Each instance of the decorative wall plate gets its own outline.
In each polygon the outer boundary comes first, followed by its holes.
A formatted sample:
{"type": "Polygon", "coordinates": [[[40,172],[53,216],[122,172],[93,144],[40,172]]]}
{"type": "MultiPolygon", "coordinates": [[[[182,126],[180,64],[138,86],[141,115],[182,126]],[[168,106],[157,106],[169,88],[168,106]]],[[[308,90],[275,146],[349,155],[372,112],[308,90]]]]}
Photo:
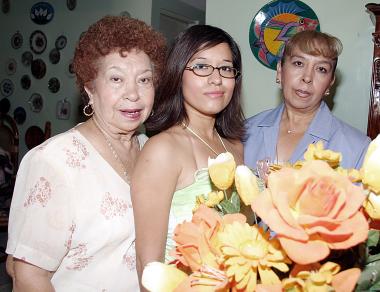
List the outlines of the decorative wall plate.
{"type": "Polygon", "coordinates": [[[285,43],[291,36],[300,31],[305,30],[320,30],[320,26],[318,18],[313,10],[306,4],[298,0],[276,0],[267,4],[260,9],[252,20],[249,31],[249,41],[252,52],[258,61],[265,66],[276,71],[277,62],[281,59],[285,43]]]}
{"type": "Polygon", "coordinates": [[[59,50],[64,49],[67,43],[67,38],[63,35],[62,35],[58,37],[55,42],[55,47],[59,50]]]}
{"type": "Polygon", "coordinates": [[[16,108],[13,113],[13,116],[16,122],[16,123],[20,125],[24,123],[26,119],[26,112],[24,108],[20,106],[16,108]]]}
{"type": "Polygon", "coordinates": [[[22,34],[18,31],[14,34],[13,35],[11,39],[11,45],[13,49],[18,49],[22,46],[23,42],[23,38],[22,34]]]}
{"type": "Polygon", "coordinates": [[[122,16],[126,17],[131,18],[131,14],[127,11],[122,11],[122,13],[121,11],[119,15],[122,16]]]}
{"type": "Polygon", "coordinates": [[[2,12],[5,14],[7,14],[9,12],[10,8],[10,0],[2,0],[1,7],[2,12]]]}
{"type": "Polygon", "coordinates": [[[54,9],[52,5],[50,3],[46,2],[38,2],[33,5],[30,11],[30,17],[33,22],[37,24],[42,25],[49,23],[53,18],[54,14],[54,9]]]}
{"type": "Polygon", "coordinates": [[[9,110],[11,105],[9,99],[5,97],[0,100],[0,113],[7,114],[9,110]]]}
{"type": "Polygon", "coordinates": [[[60,58],[60,53],[58,49],[54,48],[50,51],[49,55],[49,59],[52,64],[57,64],[59,62],[60,58]]]}
{"type": "Polygon", "coordinates": [[[71,106],[69,101],[66,100],[68,99],[64,99],[57,102],[56,111],[56,115],[57,119],[65,120],[69,119],[70,115],[70,111],[71,106]]]}
{"type": "Polygon", "coordinates": [[[25,143],[27,147],[29,150],[42,143],[45,139],[44,131],[39,127],[34,125],[28,128],[25,133],[25,143]]]}
{"type": "Polygon", "coordinates": [[[66,71],[66,75],[71,78],[75,76],[75,74],[73,64],[73,60],[70,60],[67,65],[66,71]]]}
{"type": "Polygon", "coordinates": [[[29,75],[24,74],[26,75],[24,75],[22,76],[20,81],[21,85],[22,88],[26,90],[28,90],[30,88],[31,84],[31,80],[29,76],[29,75]]]}
{"type": "Polygon", "coordinates": [[[46,48],[47,44],[47,39],[45,35],[42,31],[38,30],[35,30],[31,35],[29,41],[30,39],[30,47],[31,49],[34,53],[39,54],[43,53],[46,48]]]}
{"type": "Polygon", "coordinates": [[[48,82],[48,87],[50,91],[50,92],[55,93],[59,91],[60,87],[60,83],[58,79],[59,78],[52,77],[54,78],[50,78],[48,82]]]}
{"type": "Polygon", "coordinates": [[[66,0],[66,4],[67,8],[71,11],[75,9],[77,4],[77,1],[75,0],[66,0]]]}
{"type": "Polygon", "coordinates": [[[14,86],[13,82],[9,79],[3,79],[0,84],[0,91],[2,96],[7,97],[12,95],[14,91],[14,86]]]}
{"type": "Polygon", "coordinates": [[[33,54],[29,51],[25,51],[22,55],[21,60],[23,65],[26,66],[30,66],[33,60],[33,54]]]}
{"type": "Polygon", "coordinates": [[[37,79],[40,79],[44,77],[46,73],[46,66],[45,62],[41,59],[36,59],[32,61],[31,68],[31,72],[33,76],[37,79]]]}
{"type": "Polygon", "coordinates": [[[6,63],[6,73],[9,75],[13,75],[16,71],[17,67],[17,63],[15,59],[11,58],[12,59],[8,59],[6,63]]]}
{"type": "Polygon", "coordinates": [[[43,100],[42,96],[38,93],[33,93],[29,99],[28,102],[32,111],[35,112],[40,112],[42,110],[43,106],[43,100]]]}

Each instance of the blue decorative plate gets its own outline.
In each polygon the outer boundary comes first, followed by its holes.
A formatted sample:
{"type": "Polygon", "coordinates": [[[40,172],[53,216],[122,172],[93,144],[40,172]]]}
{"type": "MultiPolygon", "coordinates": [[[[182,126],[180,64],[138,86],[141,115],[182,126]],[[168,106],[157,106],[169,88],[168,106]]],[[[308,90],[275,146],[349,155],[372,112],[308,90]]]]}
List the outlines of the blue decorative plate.
{"type": "Polygon", "coordinates": [[[54,14],[54,9],[52,5],[50,3],[46,2],[38,2],[33,5],[30,11],[30,17],[33,22],[37,24],[42,25],[49,23],[53,18],[54,14]]]}
{"type": "Polygon", "coordinates": [[[258,61],[265,66],[276,71],[277,62],[281,59],[285,43],[288,39],[296,33],[303,30],[320,30],[319,20],[313,10],[306,4],[298,0],[275,0],[262,7],[257,13],[251,23],[249,33],[249,41],[252,52],[258,61]]]}

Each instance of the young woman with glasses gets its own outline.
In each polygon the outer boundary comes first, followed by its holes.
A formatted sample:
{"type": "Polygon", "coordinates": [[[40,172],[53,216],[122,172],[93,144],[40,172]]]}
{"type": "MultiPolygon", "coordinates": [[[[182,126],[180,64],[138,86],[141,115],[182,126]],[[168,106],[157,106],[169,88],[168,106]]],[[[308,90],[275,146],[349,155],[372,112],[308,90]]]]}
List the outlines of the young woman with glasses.
{"type": "Polygon", "coordinates": [[[169,253],[175,243],[171,240],[175,226],[185,220],[191,220],[196,196],[202,194],[207,195],[212,189],[207,169],[208,157],[214,158],[219,154],[227,151],[233,154],[237,164],[243,163],[243,147],[241,141],[244,135],[244,119],[241,107],[240,95],[241,87],[241,55],[237,44],[224,30],[208,25],[195,25],[179,35],[169,51],[162,79],[157,92],[154,107],[154,113],[146,123],[147,130],[153,133],[159,133],[151,138],[143,149],[132,179],[132,190],[136,231],[137,265],[140,275],[145,265],[152,261],[171,261],[169,253]]]}

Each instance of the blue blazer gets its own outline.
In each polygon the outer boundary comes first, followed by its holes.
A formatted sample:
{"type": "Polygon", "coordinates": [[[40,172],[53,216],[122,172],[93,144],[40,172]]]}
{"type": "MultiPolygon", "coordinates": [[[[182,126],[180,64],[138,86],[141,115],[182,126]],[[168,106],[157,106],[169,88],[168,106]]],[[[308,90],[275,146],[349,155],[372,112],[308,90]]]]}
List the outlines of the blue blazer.
{"type": "MultiPolygon", "coordinates": [[[[333,116],[331,112],[323,100],[321,105],[307,130],[293,153],[289,162],[293,163],[299,160],[303,160],[303,155],[309,144],[322,140],[326,149],[330,149],[337,152],[341,152],[343,156],[341,166],[345,168],[360,168],[362,164],[368,146],[371,140],[363,133],[344,122],[333,116]]],[[[284,109],[283,103],[276,108],[264,111],[246,120],[246,126],[247,136],[244,145],[244,160],[246,165],[256,170],[256,161],[268,158],[273,162],[276,158],[276,147],[282,113],[284,109]]]]}

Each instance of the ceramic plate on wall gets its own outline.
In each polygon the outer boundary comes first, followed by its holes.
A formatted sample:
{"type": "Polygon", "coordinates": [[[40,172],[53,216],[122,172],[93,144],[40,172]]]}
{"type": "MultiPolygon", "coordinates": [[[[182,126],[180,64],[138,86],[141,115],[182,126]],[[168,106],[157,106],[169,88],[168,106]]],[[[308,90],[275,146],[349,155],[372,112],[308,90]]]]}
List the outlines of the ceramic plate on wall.
{"type": "Polygon", "coordinates": [[[40,112],[42,110],[43,106],[43,100],[42,96],[38,93],[33,93],[29,99],[28,102],[32,111],[35,112],[40,112]]]}
{"type": "Polygon", "coordinates": [[[29,40],[30,42],[30,47],[32,51],[36,54],[40,54],[44,52],[46,48],[47,44],[47,39],[45,35],[42,31],[38,30],[35,30],[31,35],[29,40]]]}
{"type": "Polygon", "coordinates": [[[65,47],[67,43],[67,38],[63,35],[60,36],[56,39],[55,44],[56,49],[60,50],[64,48],[65,48],[65,47]]]}
{"type": "Polygon", "coordinates": [[[15,59],[11,58],[12,59],[8,59],[8,61],[6,63],[6,73],[9,75],[13,75],[16,71],[17,67],[17,63],[15,59]]]}
{"type": "Polygon", "coordinates": [[[77,1],[75,0],[66,0],[66,4],[67,8],[71,11],[75,9],[77,4],[77,1]]]}
{"type": "Polygon", "coordinates": [[[43,130],[39,127],[34,125],[35,126],[31,126],[26,130],[25,135],[25,143],[29,150],[42,143],[45,139],[45,135],[43,130]]]}
{"type": "Polygon", "coordinates": [[[59,91],[60,87],[60,83],[58,79],[59,78],[52,77],[54,78],[49,79],[48,83],[48,87],[50,92],[55,93],[59,91]]]}
{"type": "Polygon", "coordinates": [[[14,91],[14,86],[13,82],[9,79],[3,79],[1,83],[0,84],[0,91],[2,96],[7,97],[12,95],[14,91]]]}
{"type": "Polygon", "coordinates": [[[24,108],[20,106],[14,110],[13,116],[16,122],[16,123],[20,125],[24,123],[26,119],[26,112],[24,108]]]}
{"type": "Polygon", "coordinates": [[[2,98],[0,101],[0,113],[7,114],[9,110],[11,105],[9,99],[7,98],[2,98]]]}
{"type": "Polygon", "coordinates": [[[277,62],[281,59],[285,43],[291,36],[300,31],[305,30],[320,30],[320,26],[318,18],[314,11],[306,4],[297,0],[276,0],[267,4],[260,9],[252,20],[249,31],[249,41],[252,53],[259,62],[270,69],[276,70],[277,62]]]}
{"type": "Polygon", "coordinates": [[[54,14],[54,9],[52,5],[50,3],[46,2],[38,2],[33,5],[30,11],[30,17],[33,22],[37,24],[42,25],[49,23],[53,18],[54,14]]]}
{"type": "Polygon", "coordinates": [[[22,54],[21,61],[24,66],[30,66],[33,60],[33,54],[29,51],[27,51],[22,54]]]}
{"type": "Polygon", "coordinates": [[[22,34],[18,31],[14,34],[13,35],[11,39],[11,45],[13,49],[18,49],[22,46],[23,42],[23,38],[22,34]]]}
{"type": "Polygon", "coordinates": [[[57,64],[60,60],[60,53],[58,49],[55,48],[51,50],[49,54],[49,59],[52,64],[57,64]]]}
{"type": "Polygon", "coordinates": [[[67,65],[66,71],[66,75],[71,78],[75,76],[75,74],[73,64],[73,60],[70,60],[67,65]]]}
{"type": "Polygon", "coordinates": [[[7,14],[9,12],[10,8],[10,0],[2,0],[1,9],[4,14],[7,14]]]}
{"type": "Polygon", "coordinates": [[[46,72],[46,66],[45,62],[41,59],[36,59],[32,61],[31,68],[32,75],[37,79],[41,79],[45,76],[46,72]]]}
{"type": "Polygon", "coordinates": [[[22,88],[26,90],[28,90],[30,88],[31,84],[31,80],[29,76],[29,75],[24,74],[26,75],[24,75],[22,76],[20,81],[21,85],[22,88]]]}

